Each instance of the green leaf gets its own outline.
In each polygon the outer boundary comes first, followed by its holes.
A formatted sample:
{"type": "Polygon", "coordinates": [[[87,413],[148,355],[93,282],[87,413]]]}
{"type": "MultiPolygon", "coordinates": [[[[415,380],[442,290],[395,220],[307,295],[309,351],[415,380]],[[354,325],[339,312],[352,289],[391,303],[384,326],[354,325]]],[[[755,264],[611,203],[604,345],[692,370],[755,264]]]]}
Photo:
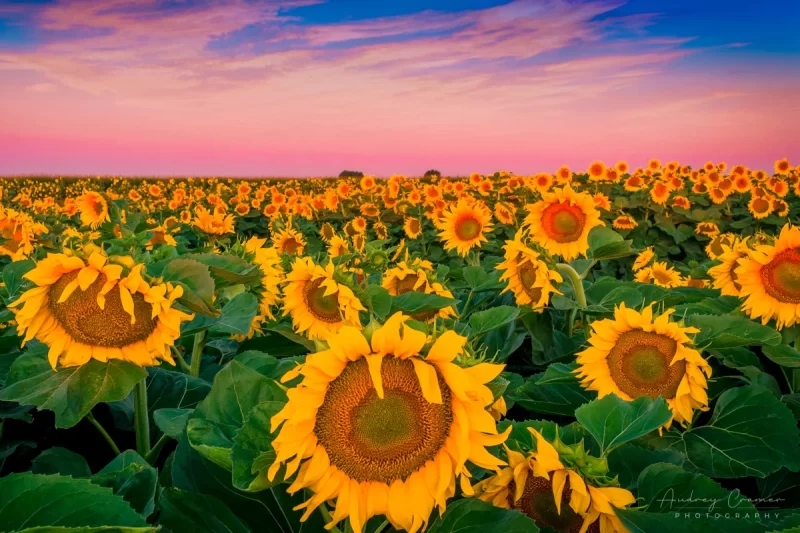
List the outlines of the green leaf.
{"type": "Polygon", "coordinates": [[[176,440],[178,440],[185,429],[188,422],[189,416],[193,413],[194,409],[177,409],[165,408],[154,411],[153,418],[157,426],[163,433],[176,440]]]}
{"type": "Polygon", "coordinates": [[[462,274],[467,284],[471,289],[475,289],[488,280],[488,276],[482,267],[476,266],[467,266],[462,269],[462,274]]]}
{"type": "Polygon", "coordinates": [[[64,368],[54,373],[47,359],[47,347],[42,345],[25,353],[12,364],[5,387],[0,393],[0,400],[16,402],[25,405],[34,405],[39,409],[54,410],[57,428],[68,428],[74,426],[98,403],[118,401],[128,396],[135,384],[145,378],[147,374],[143,368],[121,360],[112,360],[106,363],[93,359],[79,367],[64,368]]]}
{"type": "Polygon", "coordinates": [[[560,363],[552,363],[545,371],[535,384],[540,385],[562,383],[578,383],[578,377],[574,372],[579,366],[575,363],[568,364],[560,363]]]}
{"type": "Polygon", "coordinates": [[[722,394],[718,400],[712,417],[707,425],[693,428],[683,433],[688,462],[686,467],[716,478],[734,478],[750,476],[764,477],[784,466],[792,470],[800,469],[800,431],[792,414],[787,407],[768,390],[755,386],[733,388],[722,394]]]}
{"type": "Polygon", "coordinates": [[[14,261],[6,265],[3,269],[3,282],[8,293],[8,297],[9,301],[15,301],[20,294],[24,281],[23,276],[35,267],[34,261],[30,260],[14,261]]]}
{"type": "Polygon", "coordinates": [[[705,475],[691,473],[676,465],[661,463],[655,463],[643,470],[638,481],[638,501],[640,506],[647,506],[647,511],[655,513],[722,513],[744,513],[756,511],[754,505],[744,496],[737,492],[729,492],[705,475]]]}
{"type": "Polygon", "coordinates": [[[771,360],[780,366],[792,368],[800,368],[800,351],[784,344],[780,344],[775,346],[766,346],[762,347],[762,352],[771,360]]]}
{"type": "Polygon", "coordinates": [[[704,315],[691,315],[686,320],[686,325],[698,328],[700,331],[696,336],[694,341],[695,345],[709,349],[718,349],[745,346],[763,345],[776,346],[782,343],[781,334],[771,327],[763,326],[744,317],[727,315],[722,316],[704,315]]]}
{"type": "Polygon", "coordinates": [[[636,490],[640,474],[649,466],[656,463],[667,463],[680,466],[684,461],[683,455],[676,450],[666,449],[649,449],[638,445],[634,442],[629,442],[610,452],[608,456],[608,463],[610,471],[617,475],[621,486],[629,490],[636,490]]]}
{"type": "MultiPolygon", "coordinates": [[[[243,426],[245,418],[252,408],[259,404],[269,401],[286,401],[286,393],[274,380],[246,365],[242,361],[235,359],[225,366],[215,377],[213,386],[206,399],[197,406],[195,416],[213,422],[221,428],[229,439],[233,439],[237,431],[243,426]]],[[[256,363],[260,362],[261,358],[255,359],[256,363]]]]}
{"type": "Polygon", "coordinates": [[[146,518],[154,512],[156,493],[158,486],[158,471],[136,452],[132,450],[125,450],[91,478],[92,482],[101,486],[111,488],[116,496],[120,496],[132,506],[134,510],[146,518]]]}
{"type": "Polygon", "coordinates": [[[539,413],[573,416],[577,408],[596,397],[596,393],[583,389],[579,383],[555,383],[539,385],[537,381],[544,377],[544,373],[534,375],[528,378],[523,386],[513,391],[509,391],[506,396],[528,411],[539,413]]]}
{"type": "Polygon", "coordinates": [[[598,226],[593,228],[589,233],[588,238],[589,247],[591,251],[598,250],[604,246],[616,243],[623,242],[624,238],[618,233],[609,227],[603,226],[598,226]]]}
{"type": "Polygon", "coordinates": [[[598,261],[603,260],[616,259],[636,254],[636,252],[631,246],[633,241],[629,240],[625,240],[620,242],[612,242],[604,245],[592,250],[591,258],[598,261]]]}
{"type": "Polygon", "coordinates": [[[87,527],[72,527],[50,526],[43,526],[41,527],[27,528],[17,533],[159,533],[161,530],[155,527],[129,527],[109,526],[87,527]]]}
{"type": "Polygon", "coordinates": [[[219,318],[215,324],[210,328],[212,332],[244,335],[248,334],[253,319],[258,312],[258,300],[253,294],[247,293],[239,293],[223,307],[219,318]]]}
{"type": "Polygon", "coordinates": [[[672,414],[665,400],[661,398],[654,400],[648,397],[641,397],[631,402],[624,401],[614,394],[610,394],[577,409],[575,415],[577,419],[594,437],[600,445],[603,454],[626,442],[636,439],[657,429],[670,420],[672,414]]]}
{"type": "Polygon", "coordinates": [[[473,313],[470,318],[470,324],[473,335],[479,335],[503,326],[514,321],[520,315],[520,308],[509,306],[499,306],[483,311],[473,313]]]}
{"type": "Polygon", "coordinates": [[[388,316],[391,310],[392,302],[392,298],[386,289],[378,285],[368,285],[365,291],[366,296],[364,304],[370,309],[379,320],[384,321],[388,316]]]}
{"type": "Polygon", "coordinates": [[[233,442],[219,426],[206,420],[198,418],[192,418],[188,423],[186,430],[187,437],[193,449],[209,460],[221,467],[231,471],[232,465],[232,454],[233,442]]]}
{"type": "Polygon", "coordinates": [[[185,292],[178,302],[195,312],[210,316],[218,316],[218,312],[215,308],[213,302],[215,287],[215,283],[209,271],[209,267],[193,259],[178,258],[171,261],[164,269],[161,276],[165,282],[170,282],[181,285],[185,292]]]}
{"type": "MultiPolygon", "coordinates": [[[[290,324],[284,323],[280,323],[266,327],[262,327],[262,331],[274,332],[295,344],[301,353],[313,352],[316,351],[316,346],[313,341],[296,333],[290,324]]],[[[267,345],[270,349],[281,356],[288,355],[297,355],[297,353],[287,353],[287,350],[276,343],[274,339],[267,339],[267,345]]]]}
{"type": "Polygon", "coordinates": [[[57,474],[79,478],[88,477],[92,475],[90,468],[83,456],[64,448],[58,447],[54,447],[44,451],[32,462],[31,471],[36,474],[57,474]]]}
{"type": "Polygon", "coordinates": [[[56,525],[66,527],[97,526],[113,525],[118,526],[146,526],[144,519],[138,514],[121,498],[115,496],[111,490],[95,485],[88,480],[54,475],[39,475],[27,473],[12,474],[0,479],[0,492],[3,496],[0,500],[0,531],[16,531],[28,528],[56,525]]]}
{"type": "Polygon", "coordinates": [[[440,309],[451,306],[457,303],[455,299],[443,297],[435,294],[427,294],[415,291],[411,291],[399,296],[393,297],[393,308],[403,311],[407,314],[412,315],[440,309]]]}
{"type": "Polygon", "coordinates": [[[174,488],[168,488],[163,491],[159,504],[161,511],[159,517],[159,523],[172,531],[190,531],[194,533],[219,533],[223,532],[236,533],[250,533],[251,531],[228,507],[219,500],[213,497],[189,492],[174,488]]]}
{"type": "Polygon", "coordinates": [[[304,523],[298,522],[303,512],[292,509],[307,499],[307,495],[301,492],[291,496],[285,492],[285,486],[279,486],[256,493],[245,493],[232,487],[230,472],[202,458],[188,444],[185,436],[178,445],[172,468],[174,486],[180,489],[212,496],[218,499],[254,531],[274,533],[315,533],[323,530],[324,525],[320,513],[316,512],[304,523]]]}
{"type": "Polygon", "coordinates": [[[261,284],[261,273],[259,267],[250,263],[239,257],[230,255],[216,254],[207,253],[209,254],[193,254],[188,257],[207,266],[211,275],[214,279],[216,288],[221,288],[238,284],[253,285],[261,284]]]}
{"type": "Polygon", "coordinates": [[[276,455],[271,443],[278,433],[271,433],[270,418],[283,409],[285,403],[272,401],[260,404],[251,410],[242,428],[236,435],[232,452],[232,474],[233,484],[236,488],[250,492],[255,492],[269,488],[281,482],[284,476],[279,472],[274,481],[270,482],[267,478],[267,470],[275,460],[276,455]]]}
{"type": "Polygon", "coordinates": [[[484,533],[488,531],[494,531],[506,533],[535,533],[539,530],[534,521],[519,511],[505,509],[494,506],[490,503],[471,498],[467,498],[448,504],[445,513],[434,522],[429,529],[429,533],[484,533]]]}

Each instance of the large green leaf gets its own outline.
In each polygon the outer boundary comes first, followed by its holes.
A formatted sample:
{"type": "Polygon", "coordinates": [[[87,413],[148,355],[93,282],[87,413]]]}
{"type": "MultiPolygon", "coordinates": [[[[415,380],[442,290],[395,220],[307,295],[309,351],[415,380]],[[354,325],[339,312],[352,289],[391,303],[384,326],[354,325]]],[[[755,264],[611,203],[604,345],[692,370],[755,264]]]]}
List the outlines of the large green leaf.
{"type": "Polygon", "coordinates": [[[158,533],[163,530],[156,527],[131,527],[109,526],[87,527],[71,527],[49,526],[43,526],[41,527],[27,528],[17,533],[158,533]]]}
{"type": "Polygon", "coordinates": [[[124,361],[114,360],[104,363],[93,359],[81,366],[61,369],[57,372],[53,371],[47,359],[47,347],[40,345],[21,356],[12,364],[5,387],[0,393],[0,400],[12,401],[25,405],[34,405],[38,408],[54,411],[56,420],[56,428],[68,428],[74,426],[98,403],[122,400],[130,393],[136,383],[145,378],[147,374],[143,368],[124,361]]]}
{"type": "Polygon", "coordinates": [[[248,334],[253,319],[258,312],[258,300],[253,294],[247,293],[240,293],[228,302],[223,308],[217,321],[211,328],[211,332],[244,335],[248,334]]]}
{"type": "Polygon", "coordinates": [[[694,341],[696,345],[708,349],[719,349],[743,346],[765,345],[770,346],[776,346],[782,343],[781,334],[771,327],[763,326],[744,317],[727,315],[722,316],[706,315],[692,315],[686,319],[686,325],[698,328],[700,331],[696,336],[694,341]]]}
{"type": "Polygon", "coordinates": [[[177,258],[168,263],[161,274],[162,280],[181,285],[185,292],[178,301],[193,311],[210,316],[215,316],[219,314],[214,305],[215,282],[210,273],[209,267],[202,263],[193,259],[183,258],[177,258]]]}
{"type": "Polygon", "coordinates": [[[183,531],[190,531],[194,533],[250,533],[251,529],[241,520],[224,504],[219,500],[213,497],[189,492],[174,488],[169,488],[164,490],[159,501],[160,512],[159,523],[174,532],[183,531]]]}
{"type": "Polygon", "coordinates": [[[722,513],[741,513],[752,512],[756,509],[751,502],[737,491],[733,492],[723,489],[720,485],[704,475],[690,473],[676,465],[661,463],[649,465],[640,475],[638,482],[638,505],[647,508],[647,512],[662,513],[722,513]]]}
{"type": "Polygon", "coordinates": [[[201,263],[207,266],[211,275],[214,279],[217,288],[241,284],[250,285],[255,285],[261,283],[261,273],[259,267],[250,263],[239,257],[229,255],[206,253],[208,254],[195,254],[188,256],[193,260],[201,263]]]}
{"type": "Polygon", "coordinates": [[[154,411],[153,416],[154,421],[160,430],[171,438],[178,440],[185,429],[188,422],[189,418],[194,411],[193,409],[175,409],[165,408],[154,411]]]}
{"type": "Polygon", "coordinates": [[[273,486],[279,483],[284,477],[279,474],[272,483],[267,478],[267,470],[277,458],[272,443],[278,432],[271,433],[270,418],[283,409],[285,403],[272,401],[260,404],[251,410],[242,428],[235,437],[232,452],[232,474],[233,484],[236,488],[247,491],[259,491],[273,486]]]}
{"type": "Polygon", "coordinates": [[[31,467],[31,472],[38,474],[57,474],[79,478],[91,476],[91,471],[88,464],[83,456],[64,448],[58,447],[54,447],[42,452],[38,457],[33,460],[31,467]]]}
{"type": "Polygon", "coordinates": [[[534,521],[521,512],[497,507],[490,503],[475,499],[469,498],[456,501],[447,505],[445,513],[434,522],[429,529],[429,533],[485,533],[491,531],[507,533],[535,533],[539,530],[534,521]]]}
{"type": "Polygon", "coordinates": [[[500,306],[472,314],[469,321],[473,335],[479,335],[503,326],[514,321],[520,313],[520,307],[504,306],[500,306]]]}
{"type": "Polygon", "coordinates": [[[92,482],[101,486],[111,488],[115,495],[122,497],[139,513],[145,518],[154,512],[156,494],[158,487],[158,471],[136,452],[132,450],[125,450],[91,478],[92,482]]]}
{"type": "Polygon", "coordinates": [[[575,415],[577,419],[594,437],[600,445],[603,454],[626,442],[636,439],[657,429],[670,420],[672,414],[665,400],[661,398],[654,400],[648,397],[641,397],[631,402],[623,400],[614,394],[610,394],[602,398],[595,400],[577,409],[575,415]]]}
{"type": "Polygon", "coordinates": [[[207,420],[200,418],[194,418],[189,420],[186,430],[188,440],[194,450],[201,454],[203,457],[223,468],[231,471],[232,465],[232,455],[233,441],[227,436],[225,431],[216,424],[207,420]]]}
{"type": "Polygon", "coordinates": [[[667,463],[681,466],[684,461],[683,455],[676,450],[666,449],[650,449],[639,445],[635,442],[629,442],[610,452],[608,456],[608,463],[610,471],[617,476],[621,486],[629,490],[636,490],[640,474],[649,466],[656,463],[667,463]]]}
{"type": "Polygon", "coordinates": [[[425,312],[438,310],[456,304],[456,300],[433,294],[428,294],[412,291],[393,298],[393,308],[402,311],[407,314],[412,315],[425,312]]]}
{"type": "Polygon", "coordinates": [[[23,260],[7,264],[3,269],[2,278],[8,294],[8,301],[15,301],[22,292],[22,288],[25,281],[22,277],[36,266],[33,260],[23,260]]]}
{"type": "Polygon", "coordinates": [[[12,474],[0,479],[0,531],[18,531],[28,528],[47,526],[77,527],[86,526],[103,526],[108,525],[137,527],[146,525],[144,519],[131,508],[122,498],[115,496],[110,489],[98,486],[85,479],[78,479],[56,475],[38,475],[31,473],[12,474]]]}
{"type": "Polygon", "coordinates": [[[537,384],[538,380],[543,378],[545,373],[534,375],[528,378],[523,386],[508,392],[507,396],[529,412],[573,416],[576,409],[596,397],[596,393],[583,389],[579,383],[561,383],[537,384]]]}
{"type": "MultiPolygon", "coordinates": [[[[251,409],[257,405],[269,401],[286,401],[286,394],[281,386],[277,384],[275,380],[248,366],[236,358],[223,368],[215,377],[213,386],[206,399],[197,406],[195,414],[199,417],[213,422],[223,430],[230,440],[243,425],[245,418],[251,409]]],[[[260,364],[264,358],[254,358],[249,360],[256,364],[260,364]]]]}
{"type": "Polygon", "coordinates": [[[722,394],[716,404],[712,418],[707,425],[693,428],[682,434],[688,461],[686,467],[717,478],[733,478],[751,476],[764,477],[784,466],[792,470],[800,469],[800,431],[792,414],[787,407],[768,390],[757,386],[747,386],[731,389],[722,394]]]}
{"type": "Polygon", "coordinates": [[[792,368],[800,368],[800,351],[784,344],[780,344],[775,346],[766,346],[762,347],[762,352],[771,360],[780,366],[792,368]]]}

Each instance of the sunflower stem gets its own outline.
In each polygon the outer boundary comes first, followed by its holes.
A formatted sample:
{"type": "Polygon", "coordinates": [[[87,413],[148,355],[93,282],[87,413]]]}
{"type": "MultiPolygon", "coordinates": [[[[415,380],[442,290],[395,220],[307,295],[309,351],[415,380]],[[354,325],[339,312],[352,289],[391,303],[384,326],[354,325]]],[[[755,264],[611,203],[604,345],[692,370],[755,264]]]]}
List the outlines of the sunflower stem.
{"type": "MultiPolygon", "coordinates": [[[[332,522],[332,518],[328,509],[325,503],[321,503],[318,508],[323,516],[324,521],[328,524],[332,522]]],[[[334,533],[342,533],[335,525],[329,530],[334,533]]]]}
{"type": "Polygon", "coordinates": [[[198,377],[200,372],[200,367],[202,356],[202,352],[205,345],[205,331],[200,331],[194,335],[194,341],[189,373],[193,377],[198,377]]]}
{"type": "Polygon", "coordinates": [[[148,412],[147,389],[146,380],[143,379],[134,386],[134,421],[136,432],[136,449],[140,456],[145,457],[150,453],[149,417],[148,412]]]}
{"type": "Polygon", "coordinates": [[[384,520],[372,533],[380,533],[389,525],[388,520],[384,520]]]}
{"type": "Polygon", "coordinates": [[[564,263],[559,263],[555,266],[559,273],[569,278],[574,290],[576,300],[581,310],[585,309],[587,307],[587,303],[581,277],[573,267],[564,263]]]}
{"type": "Polygon", "coordinates": [[[175,346],[170,346],[173,353],[174,358],[178,363],[181,368],[185,373],[189,373],[191,370],[191,368],[186,362],[183,358],[181,353],[177,349],[175,346]]]}
{"type": "Polygon", "coordinates": [[[89,412],[86,417],[86,418],[100,433],[109,445],[115,455],[119,455],[121,452],[117,445],[113,439],[98,421],[96,420],[91,412],[89,412]]]}
{"type": "Polygon", "coordinates": [[[145,458],[146,461],[152,465],[158,458],[159,454],[161,450],[168,441],[169,443],[170,437],[164,433],[152,448],[145,458]]]}

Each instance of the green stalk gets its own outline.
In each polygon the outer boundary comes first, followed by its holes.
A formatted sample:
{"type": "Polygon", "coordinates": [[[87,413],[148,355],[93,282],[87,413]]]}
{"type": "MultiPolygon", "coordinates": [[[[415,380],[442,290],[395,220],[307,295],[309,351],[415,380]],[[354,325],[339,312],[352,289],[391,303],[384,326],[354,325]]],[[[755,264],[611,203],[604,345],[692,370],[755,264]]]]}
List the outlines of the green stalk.
{"type": "MultiPolygon", "coordinates": [[[[572,266],[564,263],[560,263],[555,266],[559,273],[566,277],[570,280],[581,315],[581,319],[587,340],[590,335],[590,330],[586,315],[584,312],[587,306],[587,302],[581,276],[577,272],[572,266]]],[[[570,314],[569,329],[569,335],[571,336],[573,332],[572,329],[574,326],[574,314],[570,314]]],[[[587,271],[584,275],[589,272],[587,271]]]]}
{"type": "Polygon", "coordinates": [[[107,432],[100,423],[96,420],[91,412],[89,412],[86,417],[86,418],[100,433],[109,445],[116,456],[121,453],[117,445],[111,436],[107,432]]]}
{"type": "Polygon", "coordinates": [[[147,390],[146,380],[144,379],[134,386],[134,421],[136,432],[136,449],[140,456],[145,457],[150,453],[149,417],[148,413],[147,390]]]}
{"type": "Polygon", "coordinates": [[[190,370],[189,374],[194,377],[199,376],[203,349],[205,345],[205,331],[200,331],[194,335],[194,339],[192,357],[190,364],[190,370]]]}
{"type": "Polygon", "coordinates": [[[166,443],[169,442],[170,438],[167,434],[163,434],[150,451],[145,458],[148,463],[152,464],[156,461],[161,450],[166,443]]]}

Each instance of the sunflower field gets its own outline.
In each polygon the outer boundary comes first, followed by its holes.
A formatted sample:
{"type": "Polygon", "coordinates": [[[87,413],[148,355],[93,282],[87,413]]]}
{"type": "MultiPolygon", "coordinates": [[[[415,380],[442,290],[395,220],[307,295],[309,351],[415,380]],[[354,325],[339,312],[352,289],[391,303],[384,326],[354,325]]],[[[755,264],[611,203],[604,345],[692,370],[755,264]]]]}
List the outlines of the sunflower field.
{"type": "Polygon", "coordinates": [[[562,167],[553,174],[443,177],[433,171],[422,178],[359,176],[299,179],[176,178],[172,179],[19,177],[0,180],[0,532],[52,533],[243,532],[309,533],[450,532],[800,532],[800,226],[800,170],[783,158],[769,172],[711,162],[697,168],[652,159],[644,169],[593,162],[585,172],[562,167]]]}

